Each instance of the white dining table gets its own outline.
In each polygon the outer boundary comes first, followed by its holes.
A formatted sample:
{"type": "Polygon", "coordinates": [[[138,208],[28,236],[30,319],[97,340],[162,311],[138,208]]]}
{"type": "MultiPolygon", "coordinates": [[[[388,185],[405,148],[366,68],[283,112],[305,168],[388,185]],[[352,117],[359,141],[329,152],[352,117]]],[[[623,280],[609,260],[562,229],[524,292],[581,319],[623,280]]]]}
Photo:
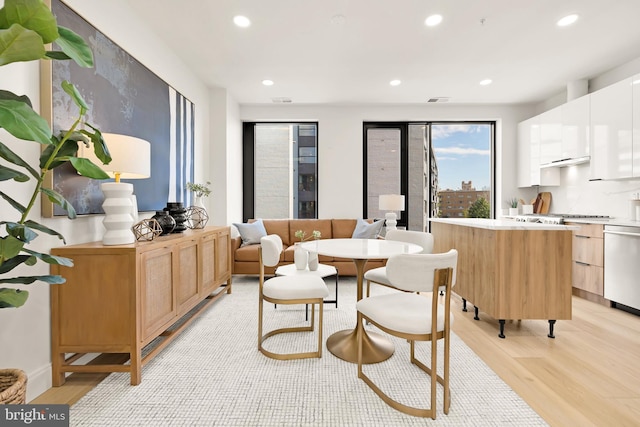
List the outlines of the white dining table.
{"type": "MultiPolygon", "coordinates": [[[[363,281],[366,262],[370,259],[387,259],[393,255],[417,253],[421,252],[423,248],[418,245],[403,242],[380,239],[366,239],[345,238],[341,239],[321,239],[302,243],[301,245],[305,250],[327,256],[350,259],[355,263],[357,275],[357,301],[363,298],[363,281]]],[[[339,331],[331,335],[327,340],[327,349],[338,358],[357,364],[358,352],[357,330],[358,325],[356,320],[356,328],[339,331]]],[[[365,330],[363,345],[363,364],[377,363],[387,359],[394,353],[394,347],[392,342],[381,334],[365,330]]]]}

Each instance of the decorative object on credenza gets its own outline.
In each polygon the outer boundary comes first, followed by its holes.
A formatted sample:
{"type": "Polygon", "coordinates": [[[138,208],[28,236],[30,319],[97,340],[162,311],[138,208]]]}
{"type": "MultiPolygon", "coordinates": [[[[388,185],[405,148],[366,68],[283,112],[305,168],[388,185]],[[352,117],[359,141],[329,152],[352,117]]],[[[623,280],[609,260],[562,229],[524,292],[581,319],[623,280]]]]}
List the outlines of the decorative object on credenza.
{"type": "Polygon", "coordinates": [[[397,221],[397,211],[404,211],[405,203],[405,196],[396,194],[390,194],[386,195],[379,195],[379,209],[383,211],[388,211],[385,215],[386,223],[386,227],[387,231],[396,229],[397,221]]]}
{"type": "Polygon", "coordinates": [[[191,229],[201,229],[205,227],[208,221],[209,217],[206,209],[198,206],[191,206],[186,210],[187,222],[187,227],[191,229]]]}
{"type": "Polygon", "coordinates": [[[187,229],[186,224],[187,219],[186,210],[184,207],[182,202],[169,202],[165,208],[164,208],[175,221],[175,227],[172,232],[175,233],[179,233],[184,231],[187,229]]]}
{"type": "Polygon", "coordinates": [[[156,214],[151,218],[158,222],[161,227],[162,231],[160,235],[166,235],[171,233],[175,229],[176,223],[174,218],[170,215],[168,211],[164,210],[160,211],[156,211],[156,214]]]}
{"type": "Polygon", "coordinates": [[[135,224],[132,229],[135,237],[136,241],[150,241],[154,240],[157,236],[161,235],[163,231],[162,227],[158,221],[153,218],[148,218],[150,219],[145,219],[135,224]]]}
{"type": "MultiPolygon", "coordinates": [[[[135,237],[132,231],[134,220],[132,213],[134,209],[133,202],[133,184],[121,182],[120,179],[141,179],[150,177],[151,160],[150,143],[142,139],[126,135],[107,133],[101,133],[109,149],[113,161],[108,164],[100,166],[109,176],[115,178],[115,182],[105,182],[100,185],[105,197],[102,207],[105,213],[103,224],[106,230],[102,241],[104,245],[114,245],[129,244],[135,242],[135,237]]],[[[93,150],[88,150],[81,144],[82,157],[86,158],[99,165],[100,163],[93,150]]]]}
{"type": "Polygon", "coordinates": [[[204,206],[203,197],[207,197],[210,195],[211,191],[208,186],[212,183],[208,181],[204,184],[187,182],[186,186],[189,191],[193,192],[195,197],[193,205],[198,207],[205,208],[204,206]]]}

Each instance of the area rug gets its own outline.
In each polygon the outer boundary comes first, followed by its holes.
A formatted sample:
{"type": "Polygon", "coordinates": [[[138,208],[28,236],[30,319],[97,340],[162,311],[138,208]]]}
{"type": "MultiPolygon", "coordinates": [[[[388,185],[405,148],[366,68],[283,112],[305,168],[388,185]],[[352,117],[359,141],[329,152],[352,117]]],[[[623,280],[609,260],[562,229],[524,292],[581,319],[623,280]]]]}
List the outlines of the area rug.
{"type": "MultiPolygon", "coordinates": [[[[413,417],[398,412],[387,405],[357,377],[357,366],[337,358],[324,348],[322,358],[291,361],[278,361],[267,358],[257,350],[258,283],[255,277],[234,276],[233,292],[215,303],[171,344],[143,368],[141,385],[130,386],[128,373],[112,373],[70,409],[70,425],[75,426],[423,426],[543,426],[548,425],[458,337],[452,333],[451,362],[451,406],[448,416],[442,412],[442,388],[438,387],[436,420],[413,417]]],[[[408,362],[409,346],[406,341],[393,339],[396,351],[387,362],[365,366],[366,372],[400,401],[429,406],[429,389],[424,375],[408,362]]],[[[355,324],[356,284],[354,278],[340,278],[338,307],[325,303],[324,322],[324,340],[335,331],[352,328],[355,324]]],[[[265,304],[265,329],[304,322],[304,306],[277,306],[265,304]]],[[[272,350],[308,351],[314,344],[314,337],[307,333],[281,339],[271,338],[267,347],[272,350]]],[[[418,346],[417,355],[424,361],[430,360],[429,347],[418,346]]],[[[373,292],[389,292],[388,288],[374,287],[373,292]]],[[[334,280],[327,280],[332,295],[334,280]]]]}

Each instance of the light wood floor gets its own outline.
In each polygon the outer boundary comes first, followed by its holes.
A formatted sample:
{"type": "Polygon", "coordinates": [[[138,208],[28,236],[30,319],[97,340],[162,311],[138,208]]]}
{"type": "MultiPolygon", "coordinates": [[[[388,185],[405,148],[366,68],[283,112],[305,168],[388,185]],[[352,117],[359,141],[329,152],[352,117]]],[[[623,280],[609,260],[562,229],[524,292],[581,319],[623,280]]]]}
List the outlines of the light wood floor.
{"type": "MultiPolygon", "coordinates": [[[[507,321],[505,329],[506,340],[498,338],[498,321],[480,312],[480,321],[473,320],[473,307],[466,313],[461,311],[462,302],[455,296],[453,307],[455,311],[454,331],[470,347],[544,419],[551,425],[560,427],[581,426],[640,426],[640,317],[615,309],[613,309],[573,296],[573,320],[557,322],[555,329],[556,339],[547,338],[548,322],[539,320],[507,321]]],[[[48,390],[30,403],[60,403],[73,404],[105,377],[99,374],[73,374],[64,386],[48,390]]],[[[455,405],[455,390],[452,390],[452,405],[455,405]]]]}

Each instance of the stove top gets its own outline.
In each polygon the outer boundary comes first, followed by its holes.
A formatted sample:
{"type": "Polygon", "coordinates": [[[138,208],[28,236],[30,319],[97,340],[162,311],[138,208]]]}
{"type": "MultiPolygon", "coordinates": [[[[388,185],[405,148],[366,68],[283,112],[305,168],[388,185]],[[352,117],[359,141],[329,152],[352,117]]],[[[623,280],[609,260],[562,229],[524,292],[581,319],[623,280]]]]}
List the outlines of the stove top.
{"type": "Polygon", "coordinates": [[[523,222],[527,222],[551,224],[562,224],[565,220],[578,219],[608,219],[611,217],[604,215],[580,214],[571,214],[551,213],[546,214],[536,214],[520,215],[514,218],[516,221],[523,222]]]}

